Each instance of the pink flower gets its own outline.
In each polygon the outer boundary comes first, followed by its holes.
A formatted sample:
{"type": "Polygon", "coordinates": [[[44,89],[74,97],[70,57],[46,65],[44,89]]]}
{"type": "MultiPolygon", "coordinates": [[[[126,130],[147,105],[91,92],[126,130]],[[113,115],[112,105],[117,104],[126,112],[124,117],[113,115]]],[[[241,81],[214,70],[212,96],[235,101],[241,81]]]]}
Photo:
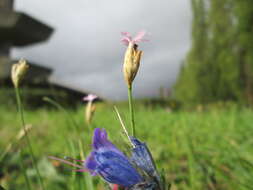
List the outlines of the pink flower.
{"type": "Polygon", "coordinates": [[[91,102],[98,98],[99,97],[93,94],[89,94],[83,98],[83,101],[86,101],[91,102]]]}
{"type": "Polygon", "coordinates": [[[139,42],[145,42],[149,40],[142,38],[145,36],[146,32],[145,31],[141,31],[139,32],[138,32],[136,36],[133,39],[129,32],[121,32],[121,33],[123,37],[121,40],[121,42],[127,46],[128,46],[128,45],[130,42],[134,44],[138,43],[139,42]]]}

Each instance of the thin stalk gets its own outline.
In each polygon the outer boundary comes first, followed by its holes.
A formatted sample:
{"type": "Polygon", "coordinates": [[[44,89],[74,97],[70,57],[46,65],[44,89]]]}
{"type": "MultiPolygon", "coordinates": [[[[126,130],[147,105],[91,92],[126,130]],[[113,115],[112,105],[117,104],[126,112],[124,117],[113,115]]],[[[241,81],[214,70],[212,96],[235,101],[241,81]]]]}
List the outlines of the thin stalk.
{"type": "Polygon", "coordinates": [[[12,142],[15,140],[11,140],[11,144],[10,142],[0,156],[0,162],[1,162],[10,150],[13,144],[12,142]]]}
{"type": "Polygon", "coordinates": [[[131,123],[132,131],[132,135],[135,136],[136,134],[135,125],[134,114],[133,105],[132,90],[132,86],[129,86],[128,89],[128,96],[129,108],[131,123]]]}
{"type": "Polygon", "coordinates": [[[49,103],[54,106],[58,109],[64,112],[68,121],[70,122],[73,127],[73,131],[74,129],[75,131],[78,135],[78,130],[79,126],[75,120],[69,112],[60,104],[52,99],[48,97],[44,97],[43,100],[49,103]]]}
{"type": "MultiPolygon", "coordinates": [[[[82,182],[87,184],[86,185],[87,189],[92,190],[94,190],[94,185],[92,180],[92,176],[87,172],[84,173],[85,180],[82,182]]],[[[84,151],[84,146],[80,138],[79,140],[79,149],[81,160],[85,160],[84,152],[83,149],[84,151]]],[[[84,189],[86,188],[81,188],[84,189]]],[[[85,186],[84,184],[83,186],[85,186]]]]}
{"type": "MultiPolygon", "coordinates": [[[[21,159],[21,157],[20,155],[18,159],[21,166],[21,169],[23,173],[25,179],[26,185],[28,189],[29,190],[31,190],[31,186],[26,172],[24,164],[21,159]]],[[[22,150],[20,151],[22,152],[22,150]]],[[[20,154],[22,155],[22,153],[20,154]]]]}
{"type": "MultiPolygon", "coordinates": [[[[70,189],[73,190],[77,189],[76,187],[76,183],[77,179],[76,181],[77,176],[77,172],[76,172],[73,170],[72,169],[71,179],[70,179],[71,181],[69,185],[70,185],[70,189]]],[[[76,148],[75,150],[74,142],[71,140],[69,140],[69,143],[71,154],[72,155],[75,157],[76,153],[76,148]]]]}
{"type": "MultiPolygon", "coordinates": [[[[29,180],[25,169],[24,164],[21,159],[21,158],[20,154],[19,156],[18,160],[21,167],[21,171],[22,171],[24,176],[26,185],[28,189],[29,190],[31,190],[31,186],[29,180]]],[[[1,154],[0,158],[0,162],[1,162],[10,150],[12,146],[12,143],[10,143],[6,148],[4,152],[1,154]]],[[[22,152],[21,154],[23,154],[23,152],[22,149],[20,151],[22,152]]]]}
{"type": "Polygon", "coordinates": [[[24,117],[23,108],[21,100],[19,88],[17,87],[15,87],[16,98],[18,107],[18,111],[20,115],[21,123],[22,126],[24,131],[25,135],[24,134],[29,150],[29,151],[31,155],[32,163],[35,168],[38,178],[39,183],[42,189],[43,190],[45,190],[43,182],[38,168],[37,164],[35,160],[33,151],[30,140],[28,135],[27,130],[25,126],[25,122],[24,117]]]}

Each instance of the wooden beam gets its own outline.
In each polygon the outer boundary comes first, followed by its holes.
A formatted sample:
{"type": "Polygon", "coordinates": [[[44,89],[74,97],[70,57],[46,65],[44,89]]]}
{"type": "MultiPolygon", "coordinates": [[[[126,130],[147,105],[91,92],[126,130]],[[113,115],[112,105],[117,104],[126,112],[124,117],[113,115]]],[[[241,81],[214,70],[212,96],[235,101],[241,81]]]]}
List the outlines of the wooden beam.
{"type": "Polygon", "coordinates": [[[14,1],[12,0],[0,0],[0,9],[9,10],[13,10],[13,5],[14,1]]]}
{"type": "MultiPolygon", "coordinates": [[[[0,0],[0,11],[2,10],[6,11],[13,10],[13,8],[14,0],[0,0]]],[[[11,42],[7,42],[5,43],[1,43],[0,46],[0,56],[9,56],[10,52],[11,44],[11,42]]]]}

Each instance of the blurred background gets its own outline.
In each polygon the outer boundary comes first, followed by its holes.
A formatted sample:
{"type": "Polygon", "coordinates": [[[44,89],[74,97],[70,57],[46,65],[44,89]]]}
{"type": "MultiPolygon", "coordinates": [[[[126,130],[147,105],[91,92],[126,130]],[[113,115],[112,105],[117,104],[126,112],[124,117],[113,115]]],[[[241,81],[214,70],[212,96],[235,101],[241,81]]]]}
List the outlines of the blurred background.
{"type": "Polygon", "coordinates": [[[97,179],[93,180],[87,175],[73,172],[58,162],[52,162],[47,159],[47,155],[82,157],[86,156],[90,149],[91,129],[97,126],[105,127],[109,132],[117,134],[111,138],[123,148],[124,144],[119,139],[119,124],[113,110],[113,105],[117,105],[122,113],[124,121],[129,118],[127,103],[127,89],[122,72],[123,61],[126,48],[121,42],[121,32],[130,32],[133,36],[141,30],[145,30],[149,41],[140,43],[138,48],[144,52],[139,70],[133,85],[133,93],[135,100],[137,134],[149,144],[159,168],[164,168],[168,180],[172,185],[172,190],[228,190],[252,190],[253,165],[252,136],[253,110],[253,0],[179,0],[175,1],[153,0],[130,0],[126,1],[112,0],[77,0],[73,1],[51,0],[0,0],[0,150],[3,150],[0,156],[0,184],[7,189],[26,189],[18,160],[23,159],[26,167],[25,171],[30,179],[33,188],[43,190],[36,179],[36,173],[31,163],[30,153],[22,139],[16,137],[20,129],[19,117],[16,107],[15,92],[10,78],[11,66],[21,58],[25,58],[30,66],[29,70],[22,84],[22,101],[24,105],[27,122],[31,127],[31,141],[35,150],[35,157],[42,172],[42,177],[47,189],[103,189],[103,183],[97,179]],[[95,114],[92,125],[85,123],[83,97],[91,93],[98,95],[95,114]],[[19,156],[20,149],[24,149],[23,153],[19,156]]]}

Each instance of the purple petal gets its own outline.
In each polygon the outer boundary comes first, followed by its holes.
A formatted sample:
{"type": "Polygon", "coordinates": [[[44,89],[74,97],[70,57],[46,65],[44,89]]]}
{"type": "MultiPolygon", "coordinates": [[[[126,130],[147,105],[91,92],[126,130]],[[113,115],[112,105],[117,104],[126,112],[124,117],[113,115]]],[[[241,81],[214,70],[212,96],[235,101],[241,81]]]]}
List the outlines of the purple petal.
{"type": "Polygon", "coordinates": [[[96,151],[97,150],[101,148],[110,148],[111,146],[115,146],[108,140],[107,139],[107,134],[105,130],[101,130],[100,128],[95,128],[94,132],[93,141],[93,147],[96,151]]]}
{"type": "Polygon", "coordinates": [[[154,177],[159,183],[161,179],[156,169],[156,166],[152,156],[146,144],[140,141],[134,137],[129,137],[131,138],[131,142],[136,146],[132,149],[132,160],[137,166],[143,170],[150,176],[154,177]]]}
{"type": "Polygon", "coordinates": [[[105,130],[103,129],[97,128],[96,127],[94,131],[93,142],[93,147],[95,151],[101,152],[110,150],[111,151],[115,152],[119,154],[124,155],[121,151],[117,149],[117,148],[112,142],[107,139],[107,134],[105,130]]]}
{"type": "Polygon", "coordinates": [[[103,152],[98,152],[94,154],[94,156],[98,164],[97,171],[107,182],[115,184],[118,184],[125,187],[130,187],[142,181],[142,177],[140,176],[138,172],[132,165],[126,156],[122,156],[122,155],[112,151],[107,151],[103,152]]]}
{"type": "Polygon", "coordinates": [[[95,171],[98,165],[96,161],[95,160],[94,156],[94,152],[91,152],[89,156],[87,158],[85,164],[85,168],[87,168],[90,172],[92,175],[97,175],[97,173],[95,171]]]}
{"type": "Polygon", "coordinates": [[[106,141],[107,139],[107,134],[105,130],[103,128],[101,131],[101,135],[100,133],[102,139],[106,141]]]}

